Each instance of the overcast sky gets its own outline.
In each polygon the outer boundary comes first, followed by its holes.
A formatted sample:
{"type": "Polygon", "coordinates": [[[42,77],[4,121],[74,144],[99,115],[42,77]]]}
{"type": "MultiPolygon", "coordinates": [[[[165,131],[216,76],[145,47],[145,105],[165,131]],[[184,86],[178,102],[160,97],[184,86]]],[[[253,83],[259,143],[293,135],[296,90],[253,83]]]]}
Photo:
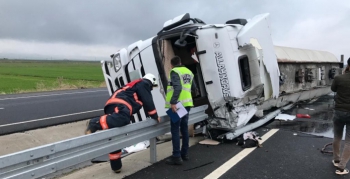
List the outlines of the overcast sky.
{"type": "Polygon", "coordinates": [[[270,13],[270,23],[272,27],[272,37],[275,45],[328,51],[340,58],[340,54],[344,54],[347,60],[350,56],[350,49],[349,45],[350,35],[350,3],[346,0],[331,1],[327,0],[228,0],[224,1],[204,0],[128,0],[121,1],[116,0],[0,0],[0,58],[40,58],[59,59],[57,58],[99,60],[108,59],[110,54],[138,40],[144,40],[155,35],[162,27],[164,22],[184,13],[190,13],[191,17],[198,17],[208,24],[213,23],[225,23],[228,19],[241,18],[251,18],[255,15],[263,13],[270,13]]]}

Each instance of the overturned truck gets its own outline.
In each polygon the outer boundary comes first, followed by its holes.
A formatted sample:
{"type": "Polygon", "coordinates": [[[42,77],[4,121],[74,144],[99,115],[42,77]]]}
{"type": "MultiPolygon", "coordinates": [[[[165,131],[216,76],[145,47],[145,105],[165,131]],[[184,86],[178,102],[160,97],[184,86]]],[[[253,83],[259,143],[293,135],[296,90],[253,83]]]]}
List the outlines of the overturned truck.
{"type": "MultiPolygon", "coordinates": [[[[243,133],[260,126],[273,118],[275,113],[270,115],[266,112],[273,108],[283,108],[299,101],[311,99],[330,93],[330,86],[335,76],[341,73],[342,63],[332,54],[328,52],[284,47],[273,45],[269,23],[269,14],[258,15],[249,20],[243,19],[228,20],[225,24],[206,24],[198,18],[193,18],[187,13],[165,22],[163,27],[155,36],[143,41],[138,41],[125,48],[119,50],[111,56],[111,60],[102,62],[102,68],[110,95],[116,90],[132,80],[140,78],[148,72],[158,76],[160,87],[152,91],[153,96],[157,110],[160,115],[166,115],[165,102],[166,87],[168,83],[168,79],[171,68],[170,61],[172,57],[179,56],[183,64],[191,70],[195,76],[194,80],[199,90],[199,94],[193,94],[194,107],[208,104],[209,108],[206,111],[208,118],[206,125],[208,132],[220,131],[216,137],[232,139],[243,133]],[[253,117],[261,117],[252,121],[253,117]]],[[[132,121],[136,122],[147,118],[148,114],[142,110],[133,116],[132,121]]]]}

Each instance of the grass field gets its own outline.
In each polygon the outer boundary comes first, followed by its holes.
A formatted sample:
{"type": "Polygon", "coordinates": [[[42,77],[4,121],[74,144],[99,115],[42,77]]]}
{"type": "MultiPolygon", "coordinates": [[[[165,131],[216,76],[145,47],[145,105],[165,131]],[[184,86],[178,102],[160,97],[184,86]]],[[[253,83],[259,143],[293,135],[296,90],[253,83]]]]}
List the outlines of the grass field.
{"type": "Polygon", "coordinates": [[[29,92],[40,91],[47,91],[69,89],[88,88],[105,87],[101,66],[100,62],[71,61],[49,61],[17,60],[0,60],[0,94],[5,94],[29,92]]]}

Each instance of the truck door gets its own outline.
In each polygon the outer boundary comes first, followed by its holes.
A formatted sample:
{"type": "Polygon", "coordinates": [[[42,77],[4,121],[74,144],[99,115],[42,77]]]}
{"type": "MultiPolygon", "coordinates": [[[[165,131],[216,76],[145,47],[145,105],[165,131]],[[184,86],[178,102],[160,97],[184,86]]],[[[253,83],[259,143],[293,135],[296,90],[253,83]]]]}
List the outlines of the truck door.
{"type": "Polygon", "coordinates": [[[206,29],[197,30],[196,34],[199,36],[196,40],[197,52],[199,58],[201,70],[202,71],[205,87],[208,95],[208,99],[213,109],[222,101],[224,97],[230,97],[230,85],[229,87],[226,71],[227,70],[224,61],[223,51],[221,50],[222,46],[219,42],[215,37],[215,32],[212,31],[216,28],[212,28],[206,29]]]}

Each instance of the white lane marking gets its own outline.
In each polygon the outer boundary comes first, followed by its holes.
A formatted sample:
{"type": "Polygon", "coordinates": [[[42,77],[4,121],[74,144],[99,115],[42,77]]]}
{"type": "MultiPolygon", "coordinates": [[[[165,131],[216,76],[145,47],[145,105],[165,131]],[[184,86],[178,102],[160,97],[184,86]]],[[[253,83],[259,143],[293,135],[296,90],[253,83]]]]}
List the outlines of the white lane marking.
{"type": "Polygon", "coordinates": [[[0,110],[3,109],[5,108],[0,108],[0,110]]]}
{"type": "MultiPolygon", "coordinates": [[[[207,179],[218,178],[222,176],[224,174],[231,168],[234,166],[240,161],[247,156],[257,148],[247,148],[245,149],[233,157],[222,165],[207,176],[204,178],[207,179]]],[[[262,138],[263,139],[259,142],[262,144],[264,142],[278,131],[278,129],[271,129],[270,131],[260,138],[262,138]]]]}
{"type": "Polygon", "coordinates": [[[17,99],[30,98],[40,97],[49,96],[54,96],[61,95],[72,94],[85,93],[98,92],[103,91],[107,91],[105,90],[98,90],[94,91],[90,91],[80,92],[64,93],[56,94],[45,95],[29,96],[18,97],[10,98],[4,98],[0,99],[1,100],[17,99]]]}
{"type": "Polygon", "coordinates": [[[13,125],[22,124],[31,122],[35,122],[49,119],[60,118],[58,117],[72,116],[74,115],[87,113],[99,111],[104,110],[102,109],[96,109],[98,110],[94,110],[82,112],[69,114],[57,116],[50,117],[39,119],[32,120],[28,121],[21,122],[8,124],[2,125],[0,125],[0,127],[12,126],[13,125]]]}

